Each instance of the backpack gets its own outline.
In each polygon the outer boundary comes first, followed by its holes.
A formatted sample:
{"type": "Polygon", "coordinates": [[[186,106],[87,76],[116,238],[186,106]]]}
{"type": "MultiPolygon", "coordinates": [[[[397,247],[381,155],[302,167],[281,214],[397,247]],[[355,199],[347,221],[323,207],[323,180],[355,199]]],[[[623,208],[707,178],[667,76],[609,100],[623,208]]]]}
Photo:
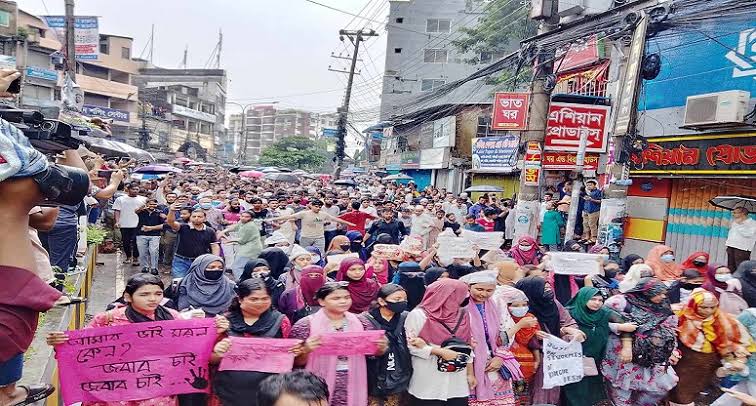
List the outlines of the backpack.
{"type": "Polygon", "coordinates": [[[446,360],[440,357],[437,360],[437,369],[441,372],[457,372],[465,369],[472,353],[472,348],[468,343],[457,337],[455,335],[460,326],[465,314],[464,309],[460,309],[460,314],[455,327],[451,329],[442,322],[440,323],[452,336],[441,343],[441,348],[449,349],[461,353],[453,360],[446,360]]]}
{"type": "MultiPolygon", "coordinates": [[[[389,347],[384,356],[367,359],[368,377],[375,378],[368,380],[368,393],[372,396],[386,396],[407,391],[413,370],[404,327],[408,312],[404,312],[398,316],[399,320],[396,327],[393,331],[386,330],[386,335],[388,339],[389,347]]],[[[363,316],[378,330],[383,330],[383,326],[367,311],[363,316]]]]}

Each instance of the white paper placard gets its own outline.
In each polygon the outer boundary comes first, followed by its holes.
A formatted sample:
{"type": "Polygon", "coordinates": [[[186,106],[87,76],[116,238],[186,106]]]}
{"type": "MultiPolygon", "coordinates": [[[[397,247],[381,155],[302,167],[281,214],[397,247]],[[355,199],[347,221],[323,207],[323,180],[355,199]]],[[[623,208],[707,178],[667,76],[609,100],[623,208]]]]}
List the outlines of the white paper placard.
{"type": "Polygon", "coordinates": [[[552,252],[548,253],[552,269],[555,274],[572,275],[591,275],[599,273],[600,268],[603,260],[607,259],[607,255],[569,252],[552,252]]]}
{"type": "Polygon", "coordinates": [[[327,256],[327,264],[329,265],[333,264],[337,266],[339,266],[342,261],[349,258],[359,258],[359,254],[357,253],[350,253],[346,254],[339,254],[335,255],[327,256]]]}
{"type": "Polygon", "coordinates": [[[468,230],[462,230],[461,237],[465,240],[469,241],[472,245],[476,245],[479,249],[486,250],[494,250],[500,248],[504,241],[503,236],[503,232],[476,232],[468,230]]]}
{"type": "Polygon", "coordinates": [[[549,335],[543,339],[543,388],[548,389],[581,381],[584,375],[583,364],[582,359],[583,355],[581,343],[576,340],[566,342],[555,336],[549,335]]]}

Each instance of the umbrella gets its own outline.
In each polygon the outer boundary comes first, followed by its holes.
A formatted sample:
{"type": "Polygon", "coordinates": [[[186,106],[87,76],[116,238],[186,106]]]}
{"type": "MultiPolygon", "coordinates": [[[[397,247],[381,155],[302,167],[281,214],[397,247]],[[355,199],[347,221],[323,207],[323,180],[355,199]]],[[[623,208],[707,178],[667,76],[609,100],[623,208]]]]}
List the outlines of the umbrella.
{"type": "Polygon", "coordinates": [[[136,169],[135,172],[142,173],[179,173],[184,172],[180,169],[170,166],[164,165],[148,165],[136,169]]]}
{"type": "Polygon", "coordinates": [[[334,185],[351,186],[356,186],[357,184],[356,182],[350,179],[339,179],[334,182],[333,181],[334,185]]]}
{"type": "Polygon", "coordinates": [[[250,170],[248,171],[240,172],[239,175],[240,177],[253,178],[259,178],[265,175],[264,173],[259,171],[250,170]]]}
{"type": "Polygon", "coordinates": [[[466,189],[465,188],[465,192],[481,192],[488,193],[499,192],[503,192],[503,189],[497,186],[487,185],[475,185],[477,186],[472,186],[466,189]]]}
{"type": "Polygon", "coordinates": [[[745,208],[750,213],[756,213],[756,197],[750,196],[717,196],[709,201],[710,204],[716,207],[723,208],[723,209],[732,210],[736,208],[741,207],[745,208]]]}
{"type": "Polygon", "coordinates": [[[148,152],[138,148],[133,147],[125,143],[111,140],[109,139],[90,136],[79,135],[77,138],[85,143],[87,147],[90,151],[106,154],[106,155],[128,157],[135,158],[138,160],[146,160],[151,162],[155,161],[154,157],[148,152]]]}
{"type": "Polygon", "coordinates": [[[393,181],[396,180],[413,180],[413,178],[403,173],[398,174],[386,176],[383,180],[393,181]]]}
{"type": "Polygon", "coordinates": [[[260,169],[260,171],[267,174],[268,173],[277,173],[282,172],[277,169],[278,168],[270,167],[267,167],[260,169]]]}
{"type": "Polygon", "coordinates": [[[265,173],[264,179],[271,181],[283,182],[294,183],[299,183],[299,180],[297,176],[289,173],[265,173]]]}

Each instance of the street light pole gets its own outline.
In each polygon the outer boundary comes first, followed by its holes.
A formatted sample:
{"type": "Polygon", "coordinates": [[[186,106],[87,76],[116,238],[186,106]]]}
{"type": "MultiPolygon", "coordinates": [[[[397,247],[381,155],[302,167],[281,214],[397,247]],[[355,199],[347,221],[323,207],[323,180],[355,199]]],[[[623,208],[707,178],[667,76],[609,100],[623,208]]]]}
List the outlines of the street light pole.
{"type": "Polygon", "coordinates": [[[238,153],[238,158],[240,166],[246,159],[247,140],[246,121],[246,113],[248,108],[254,105],[254,104],[241,105],[241,104],[234,102],[230,102],[228,101],[225,103],[235,105],[241,108],[241,117],[240,142],[241,146],[238,153]]]}

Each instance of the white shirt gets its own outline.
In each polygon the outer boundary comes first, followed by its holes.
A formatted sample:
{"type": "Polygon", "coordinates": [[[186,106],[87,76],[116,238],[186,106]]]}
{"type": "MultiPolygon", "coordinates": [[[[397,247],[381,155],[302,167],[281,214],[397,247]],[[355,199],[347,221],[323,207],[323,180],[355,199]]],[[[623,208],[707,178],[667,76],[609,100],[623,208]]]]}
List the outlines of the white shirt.
{"type": "Polygon", "coordinates": [[[117,198],[113,205],[113,210],[118,210],[120,213],[119,223],[121,228],[137,228],[139,221],[138,215],[135,212],[135,210],[146,204],[147,199],[142,196],[131,197],[126,195],[117,198]]]}
{"type": "Polygon", "coordinates": [[[433,221],[433,217],[431,217],[428,213],[424,213],[420,215],[412,214],[411,227],[410,234],[424,236],[429,232],[433,221]]]}
{"type": "Polygon", "coordinates": [[[756,221],[751,218],[747,218],[741,224],[733,220],[730,224],[730,230],[726,242],[726,246],[745,251],[752,251],[753,247],[756,242],[756,221]]]}
{"type": "MultiPolygon", "coordinates": [[[[373,216],[378,217],[378,214],[376,209],[374,206],[362,207],[362,205],[358,211],[362,212],[373,215],[373,216]]],[[[368,230],[375,220],[371,220],[370,219],[366,220],[366,230],[367,228],[368,230]]]]}
{"type": "MultiPolygon", "coordinates": [[[[340,209],[337,205],[333,205],[330,207],[325,207],[325,206],[321,209],[332,216],[338,217],[340,213],[340,209]]],[[[324,231],[336,231],[339,224],[333,221],[329,221],[324,226],[324,231]]]]}
{"type": "MultiPolygon", "coordinates": [[[[409,345],[413,372],[409,385],[408,392],[418,399],[431,400],[446,400],[454,398],[468,397],[470,392],[467,381],[467,371],[463,370],[456,372],[440,372],[437,368],[438,357],[431,354],[431,345],[419,348],[409,345]]],[[[405,329],[407,337],[417,337],[427,319],[425,312],[420,308],[415,308],[408,315],[405,322],[405,329]]],[[[472,368],[472,356],[466,368],[472,368]]]]}

